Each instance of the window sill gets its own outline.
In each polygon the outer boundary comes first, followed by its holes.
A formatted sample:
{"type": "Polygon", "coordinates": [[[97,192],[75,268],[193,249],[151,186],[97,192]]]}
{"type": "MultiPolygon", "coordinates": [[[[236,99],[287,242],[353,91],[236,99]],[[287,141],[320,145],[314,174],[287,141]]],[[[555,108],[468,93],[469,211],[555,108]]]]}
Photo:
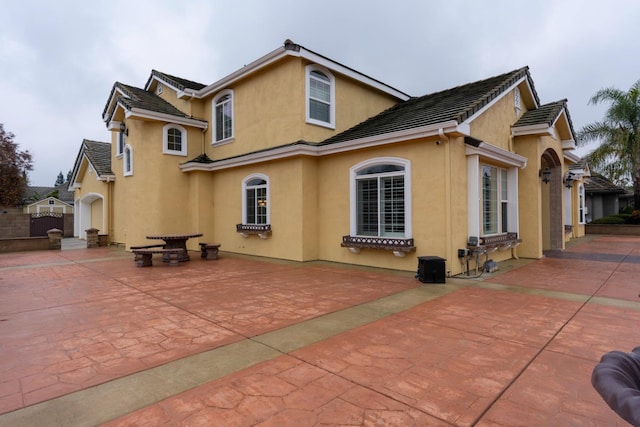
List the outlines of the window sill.
{"type": "Polygon", "coordinates": [[[514,251],[520,244],[522,241],[515,232],[511,232],[498,235],[482,237],[479,240],[479,245],[475,246],[468,246],[469,251],[477,256],[481,254],[487,255],[498,250],[502,251],[511,249],[513,258],[519,259],[514,251]]]}
{"type": "Polygon", "coordinates": [[[180,156],[185,157],[187,156],[187,153],[185,152],[172,151],[168,150],[163,150],[163,154],[170,155],[180,156]]]}
{"type": "Polygon", "coordinates": [[[392,238],[374,237],[363,237],[346,235],[348,236],[343,236],[343,240],[341,246],[349,249],[353,253],[359,253],[361,249],[375,249],[392,251],[395,256],[404,257],[406,253],[413,252],[416,250],[413,239],[392,238]]]}
{"type": "Polygon", "coordinates": [[[308,118],[307,117],[306,123],[309,124],[318,126],[330,129],[335,130],[335,124],[330,122],[322,122],[324,121],[308,118]]]}
{"type": "Polygon", "coordinates": [[[214,141],[210,144],[214,147],[225,145],[230,143],[234,142],[235,138],[236,137],[231,137],[229,138],[217,141],[214,141]]]}
{"type": "Polygon", "coordinates": [[[236,224],[236,231],[241,234],[242,237],[247,238],[251,235],[256,235],[261,238],[264,239],[268,238],[272,233],[271,226],[270,224],[261,225],[246,224],[236,224]]]}

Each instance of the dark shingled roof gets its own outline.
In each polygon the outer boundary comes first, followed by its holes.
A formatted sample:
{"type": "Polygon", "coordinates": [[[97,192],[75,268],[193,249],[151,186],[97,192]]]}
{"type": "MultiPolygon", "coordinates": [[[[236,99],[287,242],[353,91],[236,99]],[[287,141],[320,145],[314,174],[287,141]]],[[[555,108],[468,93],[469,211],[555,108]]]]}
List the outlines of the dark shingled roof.
{"type": "Polygon", "coordinates": [[[353,140],[406,130],[449,121],[463,122],[500,95],[519,80],[526,76],[538,104],[538,97],[536,93],[527,66],[519,69],[497,76],[420,97],[415,98],[399,103],[377,115],[351,128],[322,142],[322,144],[328,144],[353,140]]]}
{"type": "Polygon", "coordinates": [[[181,117],[190,118],[190,116],[184,113],[165,100],[153,93],[145,90],[117,82],[116,85],[120,90],[128,96],[120,96],[117,101],[125,105],[127,109],[138,108],[145,110],[181,117]]]}
{"type": "Polygon", "coordinates": [[[145,86],[147,88],[149,84],[154,76],[160,80],[178,89],[183,91],[187,89],[199,90],[205,87],[207,85],[196,82],[178,77],[167,74],[156,70],[152,70],[151,76],[149,78],[145,86]]]}
{"type": "Polygon", "coordinates": [[[184,163],[204,163],[206,164],[215,162],[205,153],[202,153],[193,159],[186,162],[184,163]]]}
{"type": "Polygon", "coordinates": [[[113,175],[111,168],[111,143],[101,142],[84,139],[81,150],[96,170],[96,172],[99,176],[104,175],[113,175]]]}
{"type": "Polygon", "coordinates": [[[34,203],[44,199],[48,197],[53,192],[57,190],[58,194],[57,199],[69,204],[72,205],[74,204],[74,193],[67,190],[68,183],[64,183],[55,187],[32,186],[27,187],[24,198],[27,200],[27,204],[34,203]]]}
{"type": "Polygon", "coordinates": [[[541,124],[548,125],[550,128],[564,109],[570,128],[571,133],[575,135],[571,118],[567,106],[567,100],[565,99],[558,101],[542,105],[536,109],[526,111],[513,126],[514,128],[541,124]]]}
{"type": "Polygon", "coordinates": [[[584,158],[582,158],[579,160],[574,164],[569,165],[569,169],[572,170],[584,170],[588,168],[587,160],[584,158]]]}
{"type": "Polygon", "coordinates": [[[625,189],[614,184],[609,180],[603,176],[598,174],[593,174],[590,176],[585,178],[584,188],[586,193],[597,193],[622,194],[627,193],[625,189]]]}

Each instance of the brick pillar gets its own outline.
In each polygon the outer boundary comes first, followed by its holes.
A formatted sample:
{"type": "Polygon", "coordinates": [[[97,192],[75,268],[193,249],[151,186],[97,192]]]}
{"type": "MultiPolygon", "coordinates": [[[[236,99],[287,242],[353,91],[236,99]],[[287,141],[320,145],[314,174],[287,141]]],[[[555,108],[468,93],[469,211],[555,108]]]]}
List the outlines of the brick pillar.
{"type": "Polygon", "coordinates": [[[87,248],[95,248],[99,247],[99,238],[98,234],[99,230],[95,228],[91,228],[86,230],[87,240],[87,248]]]}
{"type": "Polygon", "coordinates": [[[48,236],[49,240],[49,249],[52,250],[61,250],[62,230],[56,229],[55,228],[47,231],[48,236]]]}

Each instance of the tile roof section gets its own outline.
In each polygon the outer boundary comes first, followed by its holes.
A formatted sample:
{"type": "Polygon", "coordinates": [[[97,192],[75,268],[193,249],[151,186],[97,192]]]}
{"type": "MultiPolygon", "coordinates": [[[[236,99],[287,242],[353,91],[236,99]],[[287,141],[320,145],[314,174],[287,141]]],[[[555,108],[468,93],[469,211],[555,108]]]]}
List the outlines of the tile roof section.
{"type": "Polygon", "coordinates": [[[109,175],[113,175],[111,168],[111,143],[101,142],[84,139],[81,150],[88,159],[96,171],[98,176],[109,175]]]}
{"type": "Polygon", "coordinates": [[[370,137],[451,121],[462,123],[484,107],[523,77],[527,78],[535,98],[538,100],[527,66],[519,69],[497,76],[408,100],[400,103],[365,121],[351,128],[322,142],[322,144],[328,144],[370,137]]]}
{"type": "Polygon", "coordinates": [[[536,109],[526,111],[512,127],[520,127],[543,124],[551,127],[563,110],[566,112],[569,122],[571,122],[566,104],[568,100],[564,99],[562,100],[542,105],[536,109]]]}
{"type": "Polygon", "coordinates": [[[598,193],[621,194],[625,194],[627,190],[614,184],[609,180],[603,176],[598,174],[592,174],[591,176],[585,177],[585,181],[584,185],[586,193],[598,193]]]}
{"type": "Polygon", "coordinates": [[[118,102],[125,105],[126,109],[138,108],[149,111],[166,114],[179,117],[190,118],[190,116],[184,113],[165,100],[155,94],[142,89],[127,85],[117,82],[116,85],[126,96],[121,96],[118,98],[118,102]]]}
{"type": "Polygon", "coordinates": [[[207,85],[196,82],[178,77],[167,74],[156,70],[152,70],[152,72],[145,86],[148,87],[153,77],[155,77],[179,90],[183,91],[186,89],[199,90],[205,87],[207,85]]]}

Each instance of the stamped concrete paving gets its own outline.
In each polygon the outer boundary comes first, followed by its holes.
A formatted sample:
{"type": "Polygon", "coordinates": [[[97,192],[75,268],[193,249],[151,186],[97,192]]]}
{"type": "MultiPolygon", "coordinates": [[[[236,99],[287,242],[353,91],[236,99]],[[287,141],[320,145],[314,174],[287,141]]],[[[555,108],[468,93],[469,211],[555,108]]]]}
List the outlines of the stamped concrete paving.
{"type": "Polygon", "coordinates": [[[590,372],[604,351],[632,349],[640,340],[638,303],[640,238],[604,236],[580,241],[566,251],[535,262],[524,260],[501,263],[501,271],[475,280],[449,279],[446,285],[422,285],[411,274],[340,266],[328,263],[284,263],[228,255],[215,262],[196,259],[175,269],[159,263],[150,269],[135,269],[130,255],[118,249],[104,249],[0,255],[0,414],[0,425],[240,425],[282,426],[327,425],[431,425],[454,426],[625,425],[590,387],[590,372]]]}

